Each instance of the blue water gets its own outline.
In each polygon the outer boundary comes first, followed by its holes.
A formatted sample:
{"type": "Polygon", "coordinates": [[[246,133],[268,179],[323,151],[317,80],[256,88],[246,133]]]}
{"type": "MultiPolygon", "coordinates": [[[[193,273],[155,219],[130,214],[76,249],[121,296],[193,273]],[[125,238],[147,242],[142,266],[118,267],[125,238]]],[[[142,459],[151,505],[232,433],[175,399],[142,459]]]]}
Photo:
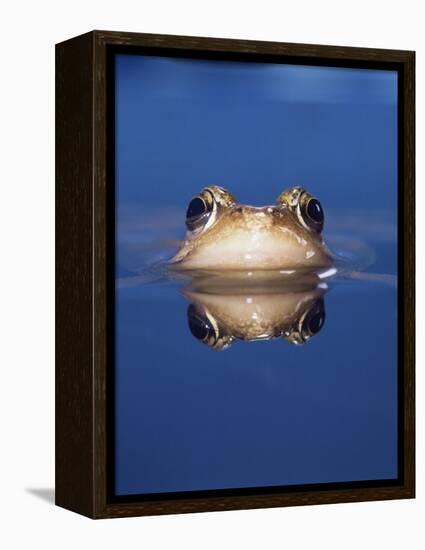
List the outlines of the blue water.
{"type": "Polygon", "coordinates": [[[397,293],[396,289],[397,259],[396,223],[397,199],[397,74],[387,71],[193,60],[117,55],[116,66],[116,231],[117,255],[116,330],[116,491],[117,495],[331,482],[389,479],[397,477],[397,293]],[[145,276],[151,265],[170,256],[184,233],[185,210],[192,196],[209,183],[227,187],[243,204],[271,205],[283,189],[300,184],[321,200],[326,216],[324,236],[335,249],[365,269],[365,280],[339,279],[329,282],[324,298],[326,317],[323,329],[302,346],[294,346],[281,339],[255,342],[235,341],[230,348],[218,352],[197,341],[189,331],[187,315],[188,300],[181,294],[184,283],[145,276]]]}

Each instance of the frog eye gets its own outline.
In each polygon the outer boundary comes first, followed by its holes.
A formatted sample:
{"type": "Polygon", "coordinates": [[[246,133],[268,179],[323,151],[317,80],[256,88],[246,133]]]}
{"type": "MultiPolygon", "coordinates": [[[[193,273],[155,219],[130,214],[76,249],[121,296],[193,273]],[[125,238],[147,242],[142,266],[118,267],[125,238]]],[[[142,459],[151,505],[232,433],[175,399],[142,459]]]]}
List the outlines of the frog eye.
{"type": "Polygon", "coordinates": [[[307,313],[302,321],[301,331],[304,342],[319,332],[323,328],[325,321],[325,313],[324,300],[321,298],[315,302],[313,306],[307,313]]]}
{"type": "Polygon", "coordinates": [[[309,340],[313,336],[317,334],[323,328],[325,321],[325,307],[323,298],[318,298],[307,311],[299,320],[296,326],[285,332],[283,336],[285,340],[292,344],[299,345],[303,344],[309,340]]]}
{"type": "Polygon", "coordinates": [[[213,203],[211,202],[207,203],[205,199],[200,196],[197,196],[192,199],[189,204],[187,209],[186,216],[186,225],[191,232],[202,227],[207,223],[210,216],[213,210],[213,203]]]}
{"type": "Polygon", "coordinates": [[[190,304],[187,312],[189,328],[193,336],[198,340],[204,343],[212,342],[211,343],[213,346],[216,340],[217,340],[214,328],[206,315],[202,312],[195,307],[197,306],[190,304]]]}
{"type": "Polygon", "coordinates": [[[236,200],[230,192],[218,186],[210,186],[203,189],[198,195],[191,199],[186,212],[186,225],[189,230],[197,232],[209,228],[216,220],[218,215],[222,213],[227,208],[229,208],[236,204],[236,200]]]}
{"type": "Polygon", "coordinates": [[[305,224],[315,231],[319,233],[322,231],[324,223],[324,214],[323,209],[321,204],[318,200],[307,193],[305,193],[302,197],[299,205],[300,213],[302,217],[305,224]]]}
{"type": "Polygon", "coordinates": [[[191,333],[196,339],[212,348],[220,350],[230,346],[234,338],[226,334],[221,335],[219,328],[215,322],[203,309],[192,304],[188,306],[187,314],[189,329],[191,333]]]}
{"type": "Polygon", "coordinates": [[[307,191],[300,187],[295,187],[282,192],[277,199],[277,204],[281,205],[295,213],[298,219],[303,226],[317,233],[322,233],[324,222],[324,212],[321,203],[307,191]]]}

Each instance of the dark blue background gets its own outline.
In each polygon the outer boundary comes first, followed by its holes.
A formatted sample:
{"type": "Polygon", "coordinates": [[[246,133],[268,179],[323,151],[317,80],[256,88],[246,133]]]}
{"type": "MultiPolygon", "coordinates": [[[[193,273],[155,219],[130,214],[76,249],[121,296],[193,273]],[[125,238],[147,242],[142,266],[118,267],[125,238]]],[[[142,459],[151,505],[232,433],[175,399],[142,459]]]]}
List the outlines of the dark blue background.
{"type": "MultiPolygon", "coordinates": [[[[122,494],[392,478],[397,476],[397,438],[396,289],[383,283],[339,281],[326,296],[327,320],[322,332],[301,348],[279,341],[236,344],[219,354],[196,342],[187,329],[185,301],[175,284],[158,283],[117,289],[116,433],[116,492],[122,494]]],[[[190,197],[208,183],[227,187],[244,203],[259,205],[273,203],[284,187],[304,185],[321,200],[327,217],[325,237],[344,251],[344,238],[350,251],[358,241],[376,256],[369,272],[396,274],[397,80],[395,72],[367,70],[219,62],[119,55],[117,59],[116,93],[117,227],[118,274],[125,274],[167,254],[163,244],[184,235],[184,214],[190,197]]]]}

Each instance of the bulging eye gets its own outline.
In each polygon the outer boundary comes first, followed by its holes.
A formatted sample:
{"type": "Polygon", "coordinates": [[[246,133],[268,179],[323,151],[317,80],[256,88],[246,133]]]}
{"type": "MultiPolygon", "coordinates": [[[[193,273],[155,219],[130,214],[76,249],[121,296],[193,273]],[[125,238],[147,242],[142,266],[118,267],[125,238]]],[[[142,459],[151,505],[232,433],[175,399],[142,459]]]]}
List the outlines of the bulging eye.
{"type": "Polygon", "coordinates": [[[324,223],[324,212],[322,207],[319,201],[315,198],[309,195],[308,193],[303,193],[305,194],[301,197],[300,206],[300,213],[302,217],[304,223],[310,228],[319,233],[322,231],[324,223]]]}
{"type": "Polygon", "coordinates": [[[190,304],[187,310],[187,315],[190,332],[197,340],[205,344],[215,350],[223,350],[228,348],[234,342],[234,337],[224,328],[219,326],[216,320],[201,306],[190,304]]]}
{"type": "Polygon", "coordinates": [[[323,210],[319,201],[315,198],[311,198],[307,203],[306,212],[310,220],[318,224],[323,224],[324,218],[323,210]]]}
{"type": "Polygon", "coordinates": [[[324,300],[320,297],[315,303],[304,318],[302,325],[302,333],[304,340],[308,339],[312,336],[318,333],[323,327],[325,320],[325,313],[324,300]]]}
{"type": "Polygon", "coordinates": [[[188,322],[190,331],[196,339],[212,347],[217,343],[217,336],[214,328],[211,322],[205,314],[194,305],[190,304],[187,311],[188,322]]]}
{"type": "Polygon", "coordinates": [[[189,204],[187,209],[186,216],[186,225],[190,231],[196,230],[202,227],[207,223],[213,209],[213,203],[208,203],[202,198],[198,196],[192,199],[189,204]]]}
{"type": "Polygon", "coordinates": [[[301,225],[317,233],[321,233],[324,225],[324,211],[320,202],[303,188],[301,187],[293,187],[281,193],[277,199],[277,204],[282,207],[291,211],[296,215],[301,225]]]}
{"type": "Polygon", "coordinates": [[[236,204],[236,200],[233,195],[223,188],[218,186],[213,185],[204,188],[196,196],[192,198],[188,206],[186,214],[186,225],[189,231],[199,233],[211,227],[216,221],[218,216],[222,214],[227,209],[231,208],[236,204]]]}

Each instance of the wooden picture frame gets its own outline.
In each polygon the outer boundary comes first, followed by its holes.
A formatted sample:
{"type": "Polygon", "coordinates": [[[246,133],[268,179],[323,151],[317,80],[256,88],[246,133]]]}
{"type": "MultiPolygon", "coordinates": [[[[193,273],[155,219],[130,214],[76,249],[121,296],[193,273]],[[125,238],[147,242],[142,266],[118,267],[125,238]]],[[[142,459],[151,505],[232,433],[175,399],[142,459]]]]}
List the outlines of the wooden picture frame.
{"type": "Polygon", "coordinates": [[[56,504],[92,518],[103,518],[363,501],[411,498],[415,495],[415,126],[415,52],[389,50],[145,34],[94,31],[56,45],[56,504]],[[345,67],[387,68],[398,71],[399,143],[398,147],[399,225],[399,395],[399,478],[393,482],[333,484],[329,486],[298,486],[285,489],[206,492],[193,495],[165,497],[138,501],[112,498],[110,475],[113,441],[110,431],[113,421],[110,409],[113,359],[111,295],[113,291],[108,270],[114,255],[113,196],[111,141],[114,132],[110,101],[113,54],[132,51],[212,59],[234,59],[345,67]]]}

